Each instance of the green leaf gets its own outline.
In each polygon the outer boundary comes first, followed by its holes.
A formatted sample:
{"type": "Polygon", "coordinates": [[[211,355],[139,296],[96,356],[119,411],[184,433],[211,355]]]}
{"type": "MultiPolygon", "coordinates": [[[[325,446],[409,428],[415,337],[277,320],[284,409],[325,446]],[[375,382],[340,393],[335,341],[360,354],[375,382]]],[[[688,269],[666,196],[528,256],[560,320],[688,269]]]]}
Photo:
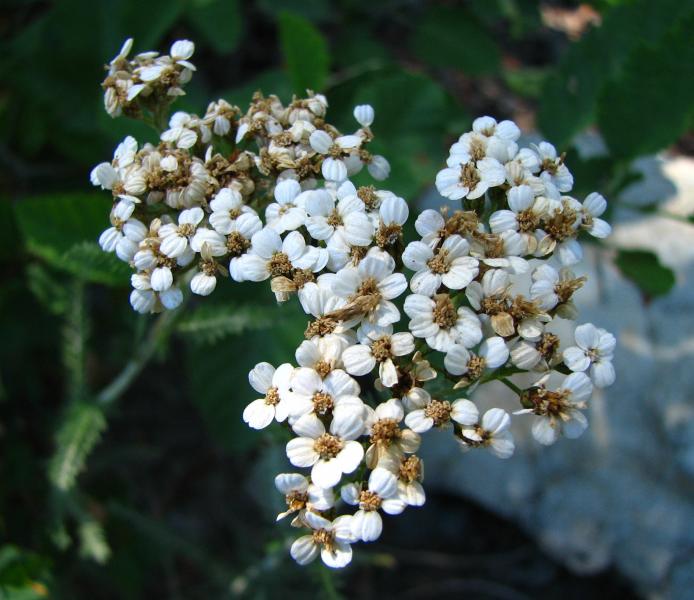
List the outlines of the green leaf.
{"type": "Polygon", "coordinates": [[[72,247],[62,255],[58,266],[74,275],[81,280],[112,286],[128,286],[132,271],[128,265],[119,259],[112,253],[105,252],[95,243],[85,241],[72,247]]]}
{"type": "Polygon", "coordinates": [[[54,315],[62,315],[67,311],[69,304],[69,290],[64,277],[59,278],[46,268],[43,264],[33,263],[27,266],[26,271],[27,285],[29,289],[44,308],[54,315]]]}
{"type": "Polygon", "coordinates": [[[79,552],[81,557],[93,560],[99,564],[105,564],[111,556],[111,550],[108,544],[103,527],[98,521],[92,518],[86,518],[80,522],[78,532],[80,547],[79,552]]]}
{"type": "Polygon", "coordinates": [[[257,91],[261,91],[265,95],[275,94],[282,100],[286,102],[291,99],[292,89],[292,85],[287,76],[286,72],[282,70],[269,70],[261,73],[251,81],[241,86],[222,92],[219,96],[244,109],[248,106],[252,99],[253,94],[257,91]]]}
{"type": "Polygon", "coordinates": [[[691,40],[694,29],[694,12],[689,19],[682,22],[664,37],[656,47],[640,47],[629,58],[620,77],[608,83],[600,100],[598,118],[600,128],[610,149],[615,156],[622,158],[633,158],[644,154],[653,153],[671,144],[687,131],[694,101],[694,80],[691,70],[694,60],[694,45],[691,40]]]}
{"type": "Polygon", "coordinates": [[[199,345],[213,344],[231,335],[239,334],[243,332],[268,328],[272,326],[275,318],[274,307],[225,305],[221,306],[207,305],[202,305],[178,323],[177,332],[186,336],[194,343],[199,345]]]}
{"type": "Polygon", "coordinates": [[[644,250],[633,250],[619,249],[616,259],[616,264],[624,276],[634,282],[646,297],[650,298],[667,294],[675,284],[676,280],[672,270],[662,265],[657,257],[653,252],[644,250]]]}
{"type": "Polygon", "coordinates": [[[131,272],[127,265],[111,254],[103,252],[95,241],[108,224],[108,217],[111,206],[110,199],[100,194],[88,194],[80,193],[43,196],[25,199],[15,204],[15,215],[26,247],[33,254],[42,258],[55,267],[68,272],[85,281],[114,286],[127,285],[131,272]]]}
{"type": "Polygon", "coordinates": [[[306,19],[288,12],[281,12],[279,19],[279,32],[282,51],[288,72],[292,81],[295,93],[302,95],[309,89],[316,91],[320,91],[324,88],[329,71],[330,59],[326,40],[318,30],[306,19]]]}
{"type": "Polygon", "coordinates": [[[70,405],[57,430],[55,441],[56,445],[55,452],[49,464],[49,479],[60,491],[68,491],[73,487],[77,476],[84,468],[88,456],[106,428],[106,419],[101,409],[96,405],[83,402],[75,402],[70,405]]]}
{"type": "Polygon", "coordinates": [[[411,42],[412,50],[422,61],[437,67],[453,67],[471,75],[479,75],[496,72],[499,66],[501,54],[497,44],[473,15],[463,8],[453,8],[433,6],[427,12],[421,21],[415,24],[415,31],[411,42]]]}
{"type": "Polygon", "coordinates": [[[237,47],[240,41],[243,28],[240,8],[238,0],[192,0],[187,11],[187,17],[198,34],[217,52],[221,54],[227,54],[233,52],[237,47]]]}
{"type": "Polygon", "coordinates": [[[75,245],[84,241],[96,241],[101,233],[107,226],[112,203],[110,196],[96,193],[66,193],[25,198],[15,204],[15,214],[21,234],[29,251],[51,262],[57,263],[67,251],[75,245]]]}
{"type": "MultiPolygon", "coordinates": [[[[605,83],[618,74],[633,50],[641,44],[656,42],[683,15],[691,11],[691,3],[678,0],[637,0],[613,8],[606,13],[601,26],[592,28],[577,42],[572,44],[561,60],[556,72],[547,78],[538,115],[540,129],[556,146],[565,147],[574,135],[593,122],[598,100],[605,83]]],[[[665,103],[667,96],[661,97],[665,103]]]]}

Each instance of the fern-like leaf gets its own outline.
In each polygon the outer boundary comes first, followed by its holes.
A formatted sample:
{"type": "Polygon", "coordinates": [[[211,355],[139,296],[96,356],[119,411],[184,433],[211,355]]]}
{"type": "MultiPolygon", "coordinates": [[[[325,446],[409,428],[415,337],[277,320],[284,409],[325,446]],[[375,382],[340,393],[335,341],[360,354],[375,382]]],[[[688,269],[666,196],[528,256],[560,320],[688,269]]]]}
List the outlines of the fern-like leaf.
{"type": "Polygon", "coordinates": [[[65,415],[56,435],[56,450],[49,466],[49,478],[54,485],[62,491],[68,491],[73,487],[78,474],[85,468],[86,459],[106,428],[106,419],[101,409],[96,405],[83,402],[75,402],[69,408],[65,415]]]}
{"type": "Polygon", "coordinates": [[[230,335],[236,335],[247,331],[265,329],[271,327],[276,314],[272,308],[243,305],[239,306],[219,305],[221,306],[202,306],[178,323],[177,331],[188,337],[194,342],[200,344],[212,344],[230,335]]]}

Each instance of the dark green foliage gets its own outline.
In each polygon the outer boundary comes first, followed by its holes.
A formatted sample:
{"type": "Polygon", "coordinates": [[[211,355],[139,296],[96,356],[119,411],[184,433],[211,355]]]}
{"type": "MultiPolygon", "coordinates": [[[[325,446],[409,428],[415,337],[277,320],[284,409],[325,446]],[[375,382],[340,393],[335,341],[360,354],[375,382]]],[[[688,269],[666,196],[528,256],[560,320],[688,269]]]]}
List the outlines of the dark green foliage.
{"type": "MultiPolygon", "coordinates": [[[[599,99],[607,83],[617,87],[621,70],[628,71],[628,61],[634,60],[632,54],[646,44],[667,45],[666,33],[694,8],[691,0],[664,0],[657,2],[646,0],[636,0],[613,7],[606,12],[602,25],[594,28],[568,49],[555,72],[547,78],[542,97],[539,115],[539,123],[543,133],[559,147],[565,147],[577,133],[594,121],[599,99]]],[[[639,104],[652,116],[663,108],[658,101],[639,104]]],[[[665,88],[654,92],[663,100],[669,96],[665,88]]],[[[611,107],[615,111],[619,111],[621,107],[611,107]]]]}
{"type": "Polygon", "coordinates": [[[326,40],[316,28],[307,20],[289,12],[283,12],[279,19],[279,33],[282,50],[287,69],[294,88],[295,93],[302,95],[309,89],[318,92],[323,91],[329,71],[330,59],[326,40]]]}
{"type": "Polygon", "coordinates": [[[625,277],[633,281],[647,298],[651,298],[667,294],[675,284],[676,280],[672,270],[662,265],[657,256],[653,252],[642,250],[627,250],[623,249],[618,251],[616,259],[616,264],[625,277]]]}
{"type": "Polygon", "coordinates": [[[474,15],[463,8],[450,8],[433,6],[427,10],[422,20],[417,23],[412,41],[413,52],[423,61],[436,67],[452,67],[470,75],[478,75],[496,72],[499,68],[500,52],[494,40],[479,23],[474,15]]]}

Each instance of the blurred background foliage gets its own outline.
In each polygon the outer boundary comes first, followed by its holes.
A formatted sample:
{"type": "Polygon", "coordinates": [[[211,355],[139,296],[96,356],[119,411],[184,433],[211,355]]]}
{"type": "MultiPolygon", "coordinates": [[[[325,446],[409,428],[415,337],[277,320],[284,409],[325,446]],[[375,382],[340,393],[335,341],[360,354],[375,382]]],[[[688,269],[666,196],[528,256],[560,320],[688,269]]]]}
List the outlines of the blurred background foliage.
{"type": "MultiPolygon", "coordinates": [[[[328,95],[330,120],[346,130],[352,127],[351,107],[366,102],[376,107],[376,149],[390,159],[393,173],[385,186],[413,202],[430,185],[450,143],[479,113],[514,119],[527,131],[538,130],[566,153],[581,195],[598,188],[611,199],[638,176],[629,169],[634,158],[675,145],[681,153],[692,151],[694,32],[694,4],[689,0],[615,0],[535,2],[528,0],[470,0],[462,2],[326,0],[98,0],[6,0],[0,20],[0,266],[3,278],[0,300],[0,599],[69,598],[274,598],[282,593],[335,598],[342,592],[371,598],[407,587],[410,598],[428,598],[427,582],[449,571],[466,577],[462,590],[479,597],[587,597],[628,597],[631,593],[614,574],[579,580],[556,566],[511,525],[462,501],[433,495],[427,508],[402,518],[376,550],[362,547],[347,577],[337,578],[318,569],[297,570],[286,557],[283,529],[273,526],[271,476],[281,451],[272,452],[275,434],[249,432],[240,419],[242,408],[252,397],[246,373],[258,360],[289,361],[306,323],[293,305],[276,306],[265,288],[226,283],[211,297],[162,317],[137,317],[127,304],[129,268],[99,250],[95,240],[107,224],[110,198],[91,189],[87,173],[127,134],[153,142],[153,133],[139,123],[105,115],[100,87],[104,63],[116,54],[126,36],[135,38],[135,50],[164,49],[176,38],[195,40],[197,73],[176,108],[202,114],[208,101],[220,96],[243,107],[257,88],[287,100],[309,88],[328,95]],[[580,133],[596,127],[603,134],[604,150],[588,157],[573,144],[580,133]]],[[[645,300],[669,292],[675,277],[649,251],[617,251],[618,268],[641,287],[645,300]]],[[[641,212],[658,212],[658,205],[641,205],[641,212]]]]}

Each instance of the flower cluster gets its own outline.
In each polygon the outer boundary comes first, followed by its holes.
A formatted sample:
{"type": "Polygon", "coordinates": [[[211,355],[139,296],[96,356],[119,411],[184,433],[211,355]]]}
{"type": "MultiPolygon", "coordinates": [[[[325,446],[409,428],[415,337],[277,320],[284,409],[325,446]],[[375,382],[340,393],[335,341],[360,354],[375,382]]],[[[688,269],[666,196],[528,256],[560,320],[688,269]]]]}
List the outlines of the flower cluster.
{"type": "MultiPolygon", "coordinates": [[[[277,520],[292,515],[292,525],[306,531],[291,546],[291,555],[302,565],[320,556],[329,567],[343,567],[351,561],[353,542],[372,542],[382,534],[383,514],[393,515],[424,504],[423,463],[417,454],[424,432],[449,431],[463,450],[484,448],[502,459],[513,455],[512,415],[500,406],[481,410],[471,397],[479,386],[499,380],[516,393],[517,415],[532,415],[532,434],[541,445],[580,435],[588,425],[583,411],[594,388],[613,384],[614,336],[588,323],[577,327],[572,342],[559,339],[555,319],[577,317],[572,298],[586,280],[568,270],[583,258],[578,239],[582,232],[601,238],[609,234],[610,226],[599,218],[606,209],[606,199],[594,192],[582,202],[568,195],[574,182],[562,156],[547,142],[519,148],[520,131],[514,123],[483,116],[451,147],[447,165],[435,178],[442,196],[461,203],[459,209],[421,212],[413,224],[419,238],[405,244],[403,228],[409,217],[408,203],[394,193],[349,181],[365,166],[375,180],[385,179],[390,172],[387,160],[368,151],[375,114],[371,105],[355,107],[356,132],[344,135],[326,121],[327,99],[311,92],[285,106],[277,97],[257,93],[246,112],[221,100],[211,103],[203,117],[180,112],[173,114],[156,147],[127,138],[116,149],[113,160],[95,167],[91,181],[114,194],[111,225],[100,237],[100,246],[133,266],[131,305],[141,313],[173,308],[181,304],[183,283],[196,295],[210,295],[221,276],[238,281],[266,281],[280,303],[295,295],[308,319],[304,338],[296,348],[295,363],[255,365],[248,378],[259,397],[244,409],[243,420],[257,430],[279,422],[290,433],[285,452],[291,465],[304,471],[279,474],[274,482],[288,504],[277,520]],[[538,381],[524,390],[509,379],[519,373],[537,373],[538,381]]],[[[166,58],[147,52],[128,63],[129,41],[108,68],[106,110],[138,116],[143,108],[156,115],[191,74],[192,42],[176,42],[166,58]],[[116,75],[128,93],[112,91],[116,75]]]]}

